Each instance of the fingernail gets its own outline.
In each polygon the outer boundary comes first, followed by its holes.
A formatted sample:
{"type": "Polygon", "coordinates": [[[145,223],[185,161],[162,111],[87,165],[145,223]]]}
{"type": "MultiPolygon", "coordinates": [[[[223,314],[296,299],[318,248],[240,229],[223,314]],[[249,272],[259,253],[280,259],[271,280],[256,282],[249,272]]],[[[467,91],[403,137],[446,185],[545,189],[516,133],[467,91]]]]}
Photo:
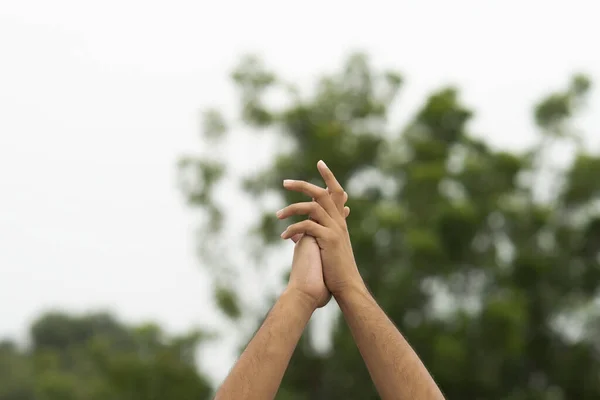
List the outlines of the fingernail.
{"type": "Polygon", "coordinates": [[[293,183],[295,181],[287,179],[283,181],[283,185],[286,186],[287,186],[293,183]]]}
{"type": "Polygon", "coordinates": [[[324,167],[327,168],[328,168],[326,164],[323,160],[321,160],[317,163],[320,164],[324,167]]]}
{"type": "Polygon", "coordinates": [[[280,235],[282,237],[280,238],[285,238],[285,236],[287,232],[287,230],[285,231],[280,235]]]}
{"type": "Polygon", "coordinates": [[[278,218],[281,217],[281,216],[283,212],[283,210],[280,210],[276,212],[276,215],[278,218]]]}

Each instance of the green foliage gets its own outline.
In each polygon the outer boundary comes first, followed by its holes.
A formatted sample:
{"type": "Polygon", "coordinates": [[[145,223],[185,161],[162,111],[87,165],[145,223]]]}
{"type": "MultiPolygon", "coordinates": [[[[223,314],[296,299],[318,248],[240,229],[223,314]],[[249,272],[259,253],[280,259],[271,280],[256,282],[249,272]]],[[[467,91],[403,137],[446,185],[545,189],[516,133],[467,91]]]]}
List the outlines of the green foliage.
{"type": "Polygon", "coordinates": [[[566,91],[554,93],[541,101],[535,108],[535,117],[537,124],[541,127],[558,136],[567,134],[564,124],[571,118],[581,105],[582,102],[591,87],[591,83],[589,79],[582,75],[577,75],[572,78],[570,85],[566,91]]]}
{"type": "Polygon", "coordinates": [[[218,111],[213,109],[204,111],[202,116],[203,118],[202,122],[203,126],[203,134],[206,139],[219,139],[225,134],[227,130],[227,126],[226,122],[224,118],[218,111]]]}
{"type": "Polygon", "coordinates": [[[600,198],[600,179],[597,178],[600,176],[600,158],[587,154],[579,154],[574,163],[569,173],[567,182],[563,197],[566,204],[572,206],[581,206],[590,202],[590,199],[596,199],[600,198]]]}
{"type": "Polygon", "coordinates": [[[219,307],[228,317],[233,318],[238,318],[241,313],[235,294],[232,290],[221,286],[220,286],[215,289],[215,296],[219,307]]]}
{"type": "Polygon", "coordinates": [[[28,357],[20,352],[15,343],[5,341],[0,343],[0,400],[35,400],[33,369],[28,357]]]}
{"type": "MultiPolygon", "coordinates": [[[[349,193],[352,213],[348,221],[356,259],[369,288],[422,358],[449,399],[591,399],[600,398],[599,327],[597,312],[592,314],[600,281],[600,216],[598,212],[600,157],[581,152],[570,167],[552,178],[560,184],[542,201],[534,195],[536,173],[553,165],[543,164],[547,140],[562,143],[581,140],[569,123],[583,104],[591,84],[587,78],[577,75],[564,91],[555,93],[539,102],[533,113],[540,130],[539,143],[521,153],[501,152],[469,134],[467,125],[474,112],[462,103],[458,89],[446,88],[432,94],[403,130],[388,125],[403,78],[396,72],[374,70],[365,55],[353,55],[339,72],[323,77],[312,94],[291,94],[285,107],[271,107],[267,100],[271,89],[290,86],[270,72],[257,58],[248,58],[235,70],[234,79],[240,94],[242,120],[250,127],[270,128],[285,144],[266,169],[246,176],[242,188],[258,206],[273,193],[285,204],[303,199],[282,189],[281,182],[286,177],[320,182],[315,163],[323,158],[349,193]]],[[[321,355],[312,348],[308,332],[301,341],[285,377],[280,393],[282,399],[377,399],[368,374],[344,321],[336,316],[331,351],[321,355]]],[[[275,245],[281,227],[268,212],[250,234],[261,237],[259,253],[275,245]]],[[[183,190],[192,205],[215,214],[224,212],[212,198],[198,195],[206,185],[200,176],[183,190]]],[[[242,301],[217,290],[216,294],[224,313],[243,312],[242,301]]],[[[218,227],[208,232],[217,242],[221,232],[218,227]]],[[[203,159],[193,159],[201,170],[203,159]]]]}
{"type": "Polygon", "coordinates": [[[156,325],[144,325],[137,327],[129,327],[122,324],[109,315],[104,313],[76,316],[53,312],[43,315],[31,326],[31,346],[25,350],[7,341],[0,346],[0,400],[149,400],[169,398],[186,399],[209,399],[212,391],[208,383],[196,370],[195,352],[202,336],[197,331],[178,337],[167,337],[156,325]]]}

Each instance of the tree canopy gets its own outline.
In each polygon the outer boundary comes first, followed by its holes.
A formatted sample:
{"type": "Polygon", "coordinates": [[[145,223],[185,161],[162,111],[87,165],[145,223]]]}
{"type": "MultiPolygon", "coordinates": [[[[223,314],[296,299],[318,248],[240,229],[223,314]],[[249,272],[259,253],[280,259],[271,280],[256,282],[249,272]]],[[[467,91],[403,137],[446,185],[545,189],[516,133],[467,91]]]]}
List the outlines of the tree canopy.
{"type": "Polygon", "coordinates": [[[77,316],[53,312],[42,315],[31,327],[30,344],[26,349],[22,349],[13,342],[5,341],[0,344],[0,400],[98,400],[113,399],[117,400],[188,399],[209,399],[212,392],[210,385],[197,371],[196,350],[202,335],[196,332],[170,338],[157,325],[126,326],[107,313],[99,313],[77,316]]]}
{"type": "MultiPolygon", "coordinates": [[[[404,82],[400,73],[375,69],[365,55],[352,55],[338,72],[322,77],[312,91],[301,91],[274,74],[257,57],[245,57],[232,74],[239,96],[239,119],[243,128],[252,130],[259,141],[267,133],[280,143],[265,170],[246,175],[238,188],[261,214],[247,236],[251,244],[246,260],[254,260],[280,245],[279,233],[286,227],[275,216],[276,206],[304,200],[298,194],[284,191],[281,183],[286,177],[321,183],[315,165],[319,159],[325,160],[349,194],[352,211],[348,223],[357,263],[370,291],[422,358],[448,399],[523,400],[600,399],[600,323],[598,303],[600,276],[600,157],[586,148],[573,120],[584,104],[592,83],[584,76],[574,76],[565,86],[536,103],[531,113],[537,127],[535,144],[516,152],[496,149],[487,140],[468,131],[474,111],[462,102],[459,90],[450,86],[430,94],[404,127],[391,126],[390,119],[403,105],[396,100],[404,82]],[[567,146],[575,152],[567,166],[554,163],[550,158],[552,148],[567,146]]],[[[29,345],[22,347],[11,341],[0,342],[0,400],[96,400],[210,399],[214,389],[197,369],[196,348],[206,335],[196,332],[172,337],[153,324],[130,326],[105,313],[78,315],[53,312],[44,314],[31,325],[29,345]]],[[[190,206],[205,215],[197,240],[203,265],[214,279],[214,297],[224,315],[242,332],[248,319],[258,326],[267,309],[257,315],[239,289],[245,284],[241,273],[246,267],[222,256],[227,245],[226,213],[215,191],[227,178],[228,167],[218,152],[207,156],[185,156],[180,159],[181,188],[190,206]]],[[[316,348],[310,328],[304,333],[281,385],[279,400],[323,399],[378,399],[362,359],[343,320],[336,313],[328,352],[316,348]]],[[[239,128],[215,109],[204,112],[204,142],[225,145],[236,137],[227,128],[239,128]]],[[[277,293],[264,292],[265,301],[277,293]]]]}
{"type": "MultiPolygon", "coordinates": [[[[287,177],[320,183],[315,163],[323,158],[349,193],[352,212],[347,221],[359,269],[374,296],[416,350],[448,398],[532,400],[537,399],[594,399],[600,397],[599,326],[597,296],[600,279],[600,157],[585,148],[573,121],[584,104],[592,83],[584,76],[574,76],[567,85],[534,105],[532,116],[537,126],[535,145],[517,152],[495,149],[486,139],[469,133],[469,122],[475,114],[463,101],[457,88],[445,87],[431,94],[403,128],[390,126],[390,116],[402,106],[395,98],[402,88],[402,74],[374,69],[365,55],[355,54],[335,73],[322,77],[313,91],[300,91],[272,72],[256,57],[246,57],[232,74],[239,95],[242,126],[254,129],[258,141],[263,131],[275,135],[282,144],[267,169],[246,176],[240,186],[259,210],[266,210],[250,233],[259,254],[279,244],[279,233],[285,229],[268,206],[275,197],[281,205],[304,200],[295,193],[285,192],[280,182],[287,177]],[[548,160],[549,151],[560,144],[575,149],[573,161],[565,167],[548,160]]],[[[329,352],[317,352],[307,330],[294,355],[279,393],[280,399],[373,399],[378,397],[344,320],[337,316],[331,336],[333,346],[329,352]]],[[[229,167],[216,155],[209,157],[183,156],[179,166],[186,179],[181,186],[191,206],[204,211],[207,217],[199,241],[204,264],[215,275],[215,297],[224,314],[236,322],[249,312],[239,292],[240,279],[220,279],[222,268],[212,250],[222,248],[225,212],[214,194],[229,167]]],[[[205,112],[204,140],[228,142],[236,137],[225,129],[232,124],[216,110],[205,112]]],[[[239,269],[227,267],[227,277],[239,269]]]]}

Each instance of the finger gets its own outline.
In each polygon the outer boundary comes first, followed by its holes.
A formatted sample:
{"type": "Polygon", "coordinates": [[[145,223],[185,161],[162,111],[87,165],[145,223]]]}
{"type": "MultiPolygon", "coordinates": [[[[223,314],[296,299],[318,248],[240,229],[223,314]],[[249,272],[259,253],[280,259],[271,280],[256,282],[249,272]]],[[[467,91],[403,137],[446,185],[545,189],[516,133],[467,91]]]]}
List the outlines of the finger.
{"type": "Polygon", "coordinates": [[[327,166],[324,161],[320,160],[317,164],[317,167],[321,175],[324,180],[326,185],[334,198],[341,200],[344,196],[344,190],[335,177],[333,173],[327,166]]]}
{"type": "Polygon", "coordinates": [[[328,231],[328,229],[314,221],[309,220],[305,220],[291,225],[281,234],[282,239],[287,239],[299,234],[307,234],[316,238],[324,238],[328,231]]]}
{"type": "Polygon", "coordinates": [[[338,205],[341,214],[344,215],[344,219],[345,218],[349,215],[346,213],[346,209],[348,209],[348,214],[349,212],[349,208],[344,206],[348,200],[348,193],[344,191],[342,198],[342,199],[338,205]]]}
{"type": "Polygon", "coordinates": [[[292,180],[284,180],[283,184],[286,189],[303,193],[312,198],[323,207],[328,214],[332,216],[339,214],[336,206],[327,190],[310,183],[304,181],[292,180]]]}
{"type": "Polygon", "coordinates": [[[297,234],[293,236],[290,239],[295,243],[297,243],[303,236],[303,234],[297,234]]]}
{"type": "MultiPolygon", "coordinates": [[[[348,217],[350,213],[350,209],[348,206],[344,206],[345,203],[347,202],[348,196],[347,192],[344,192],[344,201],[342,205],[344,218],[346,218],[348,217]]],[[[311,201],[315,201],[314,197],[311,201]]]]}
{"type": "Polygon", "coordinates": [[[343,195],[338,194],[340,193],[335,193],[328,187],[327,186],[327,191],[331,197],[339,212],[339,213],[343,215],[344,210],[344,206],[347,200],[347,195],[345,191],[343,195]]]}
{"type": "Polygon", "coordinates": [[[277,218],[284,219],[294,215],[308,215],[310,219],[315,221],[325,226],[331,226],[334,222],[334,221],[318,202],[302,202],[298,203],[292,204],[280,210],[276,214],[277,218]]]}

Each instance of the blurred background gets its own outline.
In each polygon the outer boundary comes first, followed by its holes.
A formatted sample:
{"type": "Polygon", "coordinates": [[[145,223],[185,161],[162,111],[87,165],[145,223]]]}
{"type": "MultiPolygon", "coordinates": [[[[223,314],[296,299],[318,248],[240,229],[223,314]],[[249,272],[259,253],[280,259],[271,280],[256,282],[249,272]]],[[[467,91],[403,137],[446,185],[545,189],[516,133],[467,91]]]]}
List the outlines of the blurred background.
{"type": "MultiPolygon", "coordinates": [[[[284,177],[318,181],[316,161],[324,159],[347,190],[352,211],[348,221],[358,265],[373,294],[419,354],[449,399],[600,399],[600,155],[600,98],[593,85],[600,77],[600,54],[595,48],[600,33],[594,1],[404,1],[306,1],[295,4],[270,1],[145,1],[3,0],[0,9],[0,400],[127,399],[209,399],[284,286],[294,246],[278,239],[284,227],[272,217],[279,207],[298,199],[280,188],[284,177]]],[[[279,393],[279,399],[374,399],[378,396],[334,301],[315,314],[295,353],[279,393]]]]}

